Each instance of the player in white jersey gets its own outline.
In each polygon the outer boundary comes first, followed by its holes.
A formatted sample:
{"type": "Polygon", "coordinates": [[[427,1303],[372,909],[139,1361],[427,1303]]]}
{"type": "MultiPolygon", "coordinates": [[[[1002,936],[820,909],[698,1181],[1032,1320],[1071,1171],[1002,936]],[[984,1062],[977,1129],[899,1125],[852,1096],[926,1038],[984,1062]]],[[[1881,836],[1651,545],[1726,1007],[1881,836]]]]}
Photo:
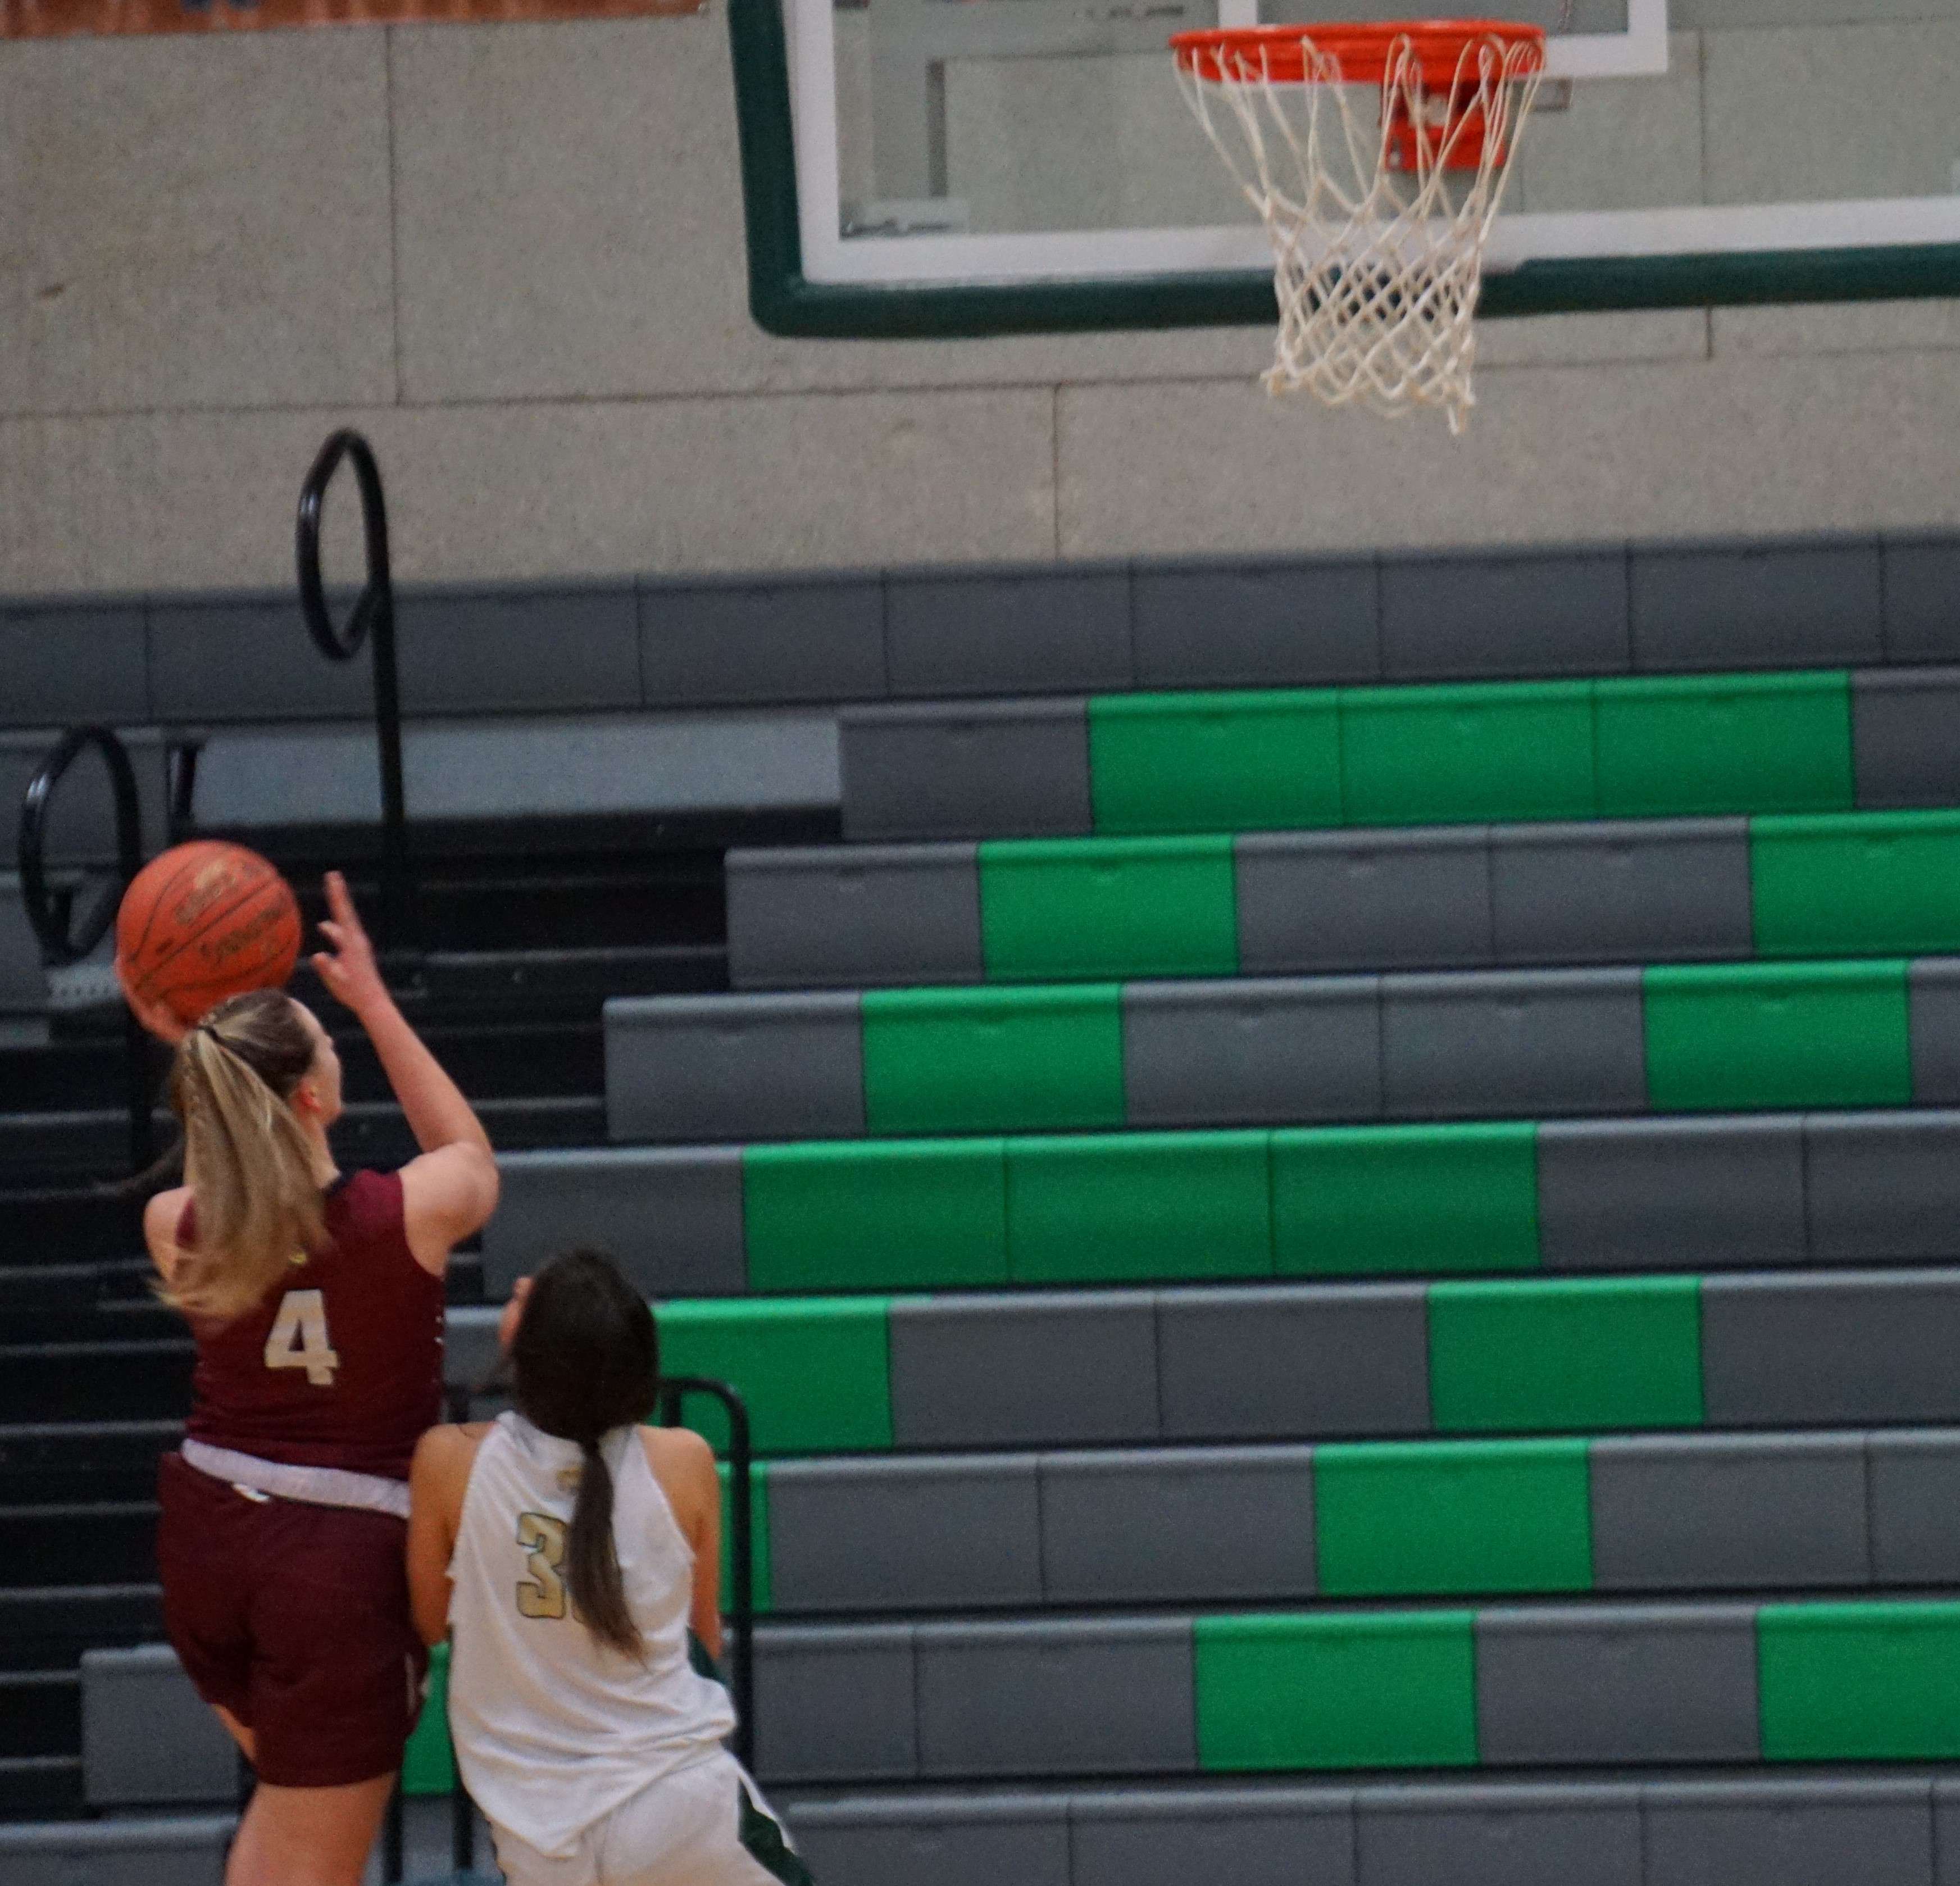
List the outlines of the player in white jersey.
{"type": "Polygon", "coordinates": [[[711,1450],[691,1432],[644,1426],[657,1396],[657,1348],[653,1317],[606,1257],[577,1251],[556,1258],[513,1299],[502,1327],[516,1408],[491,1423],[436,1427],[422,1436],[412,1465],[408,1564],[416,1624],[431,1644],[452,1633],[449,1717],[461,1779],[489,1821],[508,1886],[809,1886],[810,1877],[752,1782],[722,1744],[736,1719],[725,1688],[693,1668],[689,1636],[719,1655],[720,1489],[711,1450]]]}

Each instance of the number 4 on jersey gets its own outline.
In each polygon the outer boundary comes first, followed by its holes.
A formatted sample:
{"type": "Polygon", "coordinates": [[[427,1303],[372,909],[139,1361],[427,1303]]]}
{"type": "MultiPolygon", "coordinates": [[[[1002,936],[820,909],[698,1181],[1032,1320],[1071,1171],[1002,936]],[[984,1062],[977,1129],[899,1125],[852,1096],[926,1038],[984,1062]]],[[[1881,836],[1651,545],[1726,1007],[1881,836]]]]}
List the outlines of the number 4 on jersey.
{"type": "Polygon", "coordinates": [[[316,1386],[331,1386],[339,1360],[329,1344],[323,1290],[311,1289],[287,1292],[283,1299],[265,1346],[264,1360],[268,1369],[304,1368],[309,1383],[316,1386]]]}

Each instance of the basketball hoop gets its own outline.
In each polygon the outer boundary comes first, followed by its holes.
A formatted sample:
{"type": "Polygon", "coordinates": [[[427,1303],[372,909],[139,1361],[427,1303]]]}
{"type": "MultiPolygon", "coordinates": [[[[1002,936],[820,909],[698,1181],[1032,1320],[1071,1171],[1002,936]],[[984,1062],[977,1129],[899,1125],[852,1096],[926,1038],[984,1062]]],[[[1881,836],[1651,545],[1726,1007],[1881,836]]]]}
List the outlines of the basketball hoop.
{"type": "Polygon", "coordinates": [[[1170,41],[1180,85],[1198,121],[1266,226],[1273,250],[1280,320],[1274,362],[1262,378],[1269,393],[1305,390],[1334,406],[1358,400],[1390,417],[1418,406],[1443,407],[1453,434],[1462,431],[1472,404],[1473,319],[1485,243],[1545,63],[1545,32],[1528,24],[1465,20],[1225,29],[1179,33],[1170,41]],[[1379,88],[1379,123],[1367,125],[1350,88],[1379,88]]]}

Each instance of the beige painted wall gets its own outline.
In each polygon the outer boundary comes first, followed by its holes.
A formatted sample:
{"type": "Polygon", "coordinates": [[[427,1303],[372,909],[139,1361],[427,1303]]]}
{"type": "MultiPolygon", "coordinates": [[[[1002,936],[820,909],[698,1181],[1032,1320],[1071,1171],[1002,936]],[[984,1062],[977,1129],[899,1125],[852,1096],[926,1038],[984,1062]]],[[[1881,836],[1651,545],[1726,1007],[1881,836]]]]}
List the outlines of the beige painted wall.
{"type": "Polygon", "coordinates": [[[438,579],[1960,526],[1960,303],[1663,313],[1489,323],[1471,433],[1267,401],[1253,382],[1267,340],[1247,331],[886,345],[775,342],[748,321],[725,22],[718,8],[698,19],[546,27],[444,27],[0,45],[0,593],[285,584],[297,482],[326,430],[351,421],[369,432],[389,475],[400,574],[438,579]]]}

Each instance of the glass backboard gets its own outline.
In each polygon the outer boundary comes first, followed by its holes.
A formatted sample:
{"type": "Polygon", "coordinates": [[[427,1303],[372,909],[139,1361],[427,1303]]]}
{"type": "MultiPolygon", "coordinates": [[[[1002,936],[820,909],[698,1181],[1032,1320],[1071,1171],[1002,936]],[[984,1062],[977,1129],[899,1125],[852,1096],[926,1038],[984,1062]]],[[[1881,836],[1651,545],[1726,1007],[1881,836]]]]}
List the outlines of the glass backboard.
{"type": "MultiPolygon", "coordinates": [[[[1407,17],[1406,0],[730,0],[749,218],[752,297],[763,325],[788,332],[947,334],[1271,319],[1271,256],[1259,219],[1231,183],[1179,93],[1166,43],[1174,32],[1210,27],[1407,17]]],[[[1960,8],[1953,0],[1530,0],[1491,11],[1548,30],[1548,72],[1487,253],[1481,313],[1960,293],[1960,8]]]]}

